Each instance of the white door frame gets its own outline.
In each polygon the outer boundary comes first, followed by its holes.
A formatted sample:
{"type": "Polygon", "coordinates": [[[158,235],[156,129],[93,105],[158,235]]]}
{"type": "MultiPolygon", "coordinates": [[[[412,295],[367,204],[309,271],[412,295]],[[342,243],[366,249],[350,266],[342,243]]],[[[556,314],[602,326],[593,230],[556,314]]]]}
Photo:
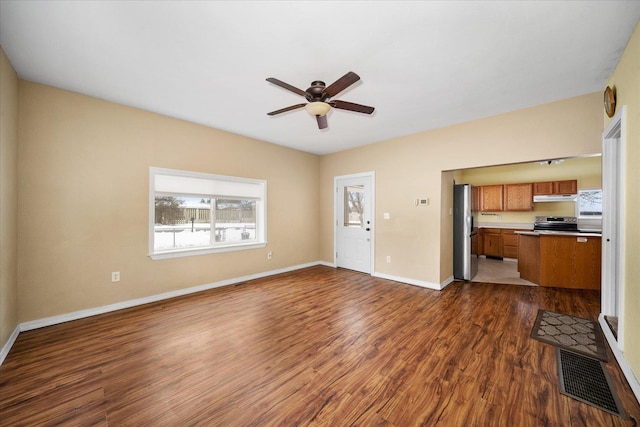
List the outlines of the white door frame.
{"type": "Polygon", "coordinates": [[[370,190],[371,194],[369,195],[370,199],[371,223],[372,232],[370,236],[370,274],[374,273],[375,259],[375,193],[375,171],[366,172],[339,176],[334,176],[334,216],[333,220],[334,228],[334,247],[333,251],[334,257],[333,265],[338,266],[337,254],[338,244],[338,228],[339,220],[342,216],[343,212],[338,212],[339,203],[338,199],[339,195],[338,188],[338,181],[347,179],[369,177],[371,185],[370,190]]]}
{"type": "Polygon", "coordinates": [[[602,267],[601,316],[618,316],[617,340],[611,346],[616,345],[621,352],[624,348],[624,244],[625,230],[624,221],[625,177],[626,139],[626,106],[621,106],[610,122],[603,133],[603,178],[602,267]],[[608,194],[607,189],[614,190],[612,194],[608,194]]]}

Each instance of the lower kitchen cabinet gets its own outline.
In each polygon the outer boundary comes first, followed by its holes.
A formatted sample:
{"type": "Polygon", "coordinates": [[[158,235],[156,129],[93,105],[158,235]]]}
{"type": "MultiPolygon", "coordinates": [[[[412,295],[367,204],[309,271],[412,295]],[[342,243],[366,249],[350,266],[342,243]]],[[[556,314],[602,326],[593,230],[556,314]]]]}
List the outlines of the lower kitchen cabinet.
{"type": "Polygon", "coordinates": [[[522,278],[542,286],[568,288],[600,290],[601,286],[601,237],[597,236],[529,234],[519,234],[519,247],[518,270],[522,278]]]}
{"type": "Polygon", "coordinates": [[[502,256],[505,258],[509,258],[518,259],[518,236],[513,229],[501,229],[502,245],[502,256]]]}
{"type": "Polygon", "coordinates": [[[482,251],[480,254],[490,257],[501,258],[507,258],[518,259],[518,236],[515,229],[489,228],[481,228],[481,247],[482,251]]]}
{"type": "Polygon", "coordinates": [[[482,228],[483,240],[483,255],[490,257],[495,257],[502,258],[502,248],[501,229],[497,228],[482,228]]]}

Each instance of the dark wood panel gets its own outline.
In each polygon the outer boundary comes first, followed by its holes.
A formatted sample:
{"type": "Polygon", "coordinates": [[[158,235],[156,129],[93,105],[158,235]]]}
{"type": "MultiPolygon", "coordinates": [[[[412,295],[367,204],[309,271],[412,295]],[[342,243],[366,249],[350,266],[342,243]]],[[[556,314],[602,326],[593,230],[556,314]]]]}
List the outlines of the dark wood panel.
{"type": "Polygon", "coordinates": [[[518,249],[519,253],[518,258],[518,269],[521,278],[536,284],[540,283],[540,237],[529,235],[519,235],[519,244],[518,249]]]}
{"type": "MultiPolygon", "coordinates": [[[[311,425],[466,425],[592,425],[627,426],[629,422],[559,394],[554,347],[529,338],[539,307],[595,320],[600,310],[598,291],[455,282],[439,292],[339,269],[316,267],[22,333],[0,369],[0,425],[14,426],[29,425],[154,425],[268,426],[311,425]]],[[[640,418],[640,409],[611,354],[608,368],[627,413],[640,418]]]]}

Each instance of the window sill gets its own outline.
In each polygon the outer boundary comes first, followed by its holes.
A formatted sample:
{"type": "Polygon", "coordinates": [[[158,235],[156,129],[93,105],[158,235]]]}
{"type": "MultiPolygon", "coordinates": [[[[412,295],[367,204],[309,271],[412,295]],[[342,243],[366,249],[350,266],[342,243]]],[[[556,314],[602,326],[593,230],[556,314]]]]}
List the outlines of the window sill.
{"type": "Polygon", "coordinates": [[[159,260],[183,257],[202,255],[235,251],[255,249],[264,248],[267,243],[265,242],[254,242],[250,243],[244,243],[228,245],[194,248],[187,248],[171,250],[167,250],[150,254],[148,256],[153,260],[159,260]]]}

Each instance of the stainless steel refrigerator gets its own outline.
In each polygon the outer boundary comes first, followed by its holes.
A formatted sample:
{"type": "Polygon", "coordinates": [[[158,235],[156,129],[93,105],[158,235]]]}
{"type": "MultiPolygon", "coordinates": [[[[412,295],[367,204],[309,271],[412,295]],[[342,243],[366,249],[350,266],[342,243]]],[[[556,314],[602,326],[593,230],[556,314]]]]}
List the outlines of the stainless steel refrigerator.
{"type": "Polygon", "coordinates": [[[469,184],[458,184],[454,186],[453,232],[454,262],[454,279],[471,280],[477,274],[478,268],[478,234],[477,229],[474,225],[474,220],[473,215],[476,210],[473,195],[473,186],[469,184]]]}

